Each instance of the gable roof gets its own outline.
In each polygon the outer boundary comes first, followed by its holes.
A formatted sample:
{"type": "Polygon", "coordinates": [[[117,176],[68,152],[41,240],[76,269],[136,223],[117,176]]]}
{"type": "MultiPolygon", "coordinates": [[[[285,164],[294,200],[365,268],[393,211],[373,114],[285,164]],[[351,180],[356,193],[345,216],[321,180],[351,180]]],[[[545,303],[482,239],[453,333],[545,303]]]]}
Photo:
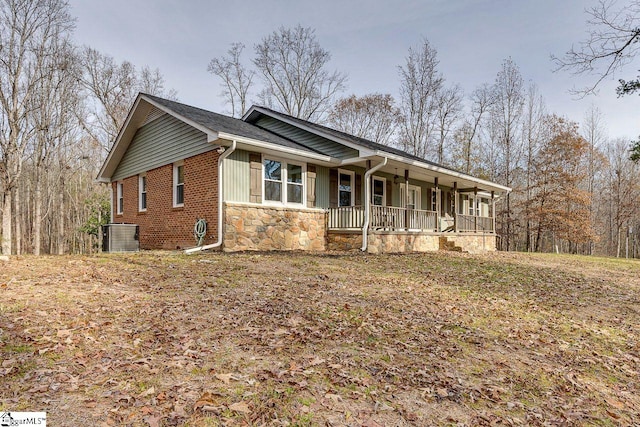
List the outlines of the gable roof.
{"type": "Polygon", "coordinates": [[[265,107],[252,106],[241,120],[149,94],[139,93],[97,177],[99,182],[110,182],[117,168],[134,138],[138,129],[143,126],[154,111],[168,114],[201,131],[206,135],[206,141],[212,144],[211,149],[217,148],[226,141],[235,140],[246,148],[266,153],[277,151],[306,159],[311,159],[327,166],[339,166],[376,158],[387,158],[398,166],[405,165],[426,176],[438,176],[447,177],[452,183],[456,180],[472,187],[480,186],[487,190],[512,191],[509,187],[477,178],[395,148],[384,145],[321,125],[278,112],[265,107]],[[298,142],[276,132],[259,126],[255,124],[262,116],[270,117],[284,124],[332,142],[356,150],[355,155],[348,158],[341,159],[324,152],[327,147],[315,147],[302,140],[298,142]]]}
{"type": "Polygon", "coordinates": [[[256,119],[257,113],[266,113],[273,117],[278,117],[282,119],[307,128],[330,139],[338,140],[336,142],[349,143],[354,148],[364,148],[374,152],[379,151],[392,154],[425,163],[441,169],[445,169],[454,172],[463,173],[454,169],[431,161],[399,149],[362,138],[337,130],[315,123],[298,118],[261,106],[254,106],[244,115],[243,119],[251,122],[256,119]]]}
{"type": "Polygon", "coordinates": [[[495,190],[510,192],[511,188],[472,176],[465,173],[395,148],[362,138],[340,131],[315,123],[298,118],[261,106],[252,106],[242,119],[251,122],[257,121],[260,115],[264,114],[323,137],[353,148],[361,150],[361,156],[365,157],[378,156],[394,158],[404,163],[414,164],[420,167],[457,177],[495,190]]]}
{"type": "Polygon", "coordinates": [[[322,154],[317,151],[263,129],[245,121],[181,103],[174,101],[147,94],[140,94],[141,96],[167,108],[176,114],[190,120],[218,133],[226,133],[275,144],[286,147],[322,154]]]}
{"type": "MultiPolygon", "coordinates": [[[[109,182],[118,165],[124,156],[138,129],[143,125],[148,114],[154,107],[190,125],[206,134],[208,142],[213,143],[221,138],[233,139],[237,137],[257,142],[270,144],[292,152],[296,152],[313,157],[322,156],[318,151],[263,129],[245,121],[166,99],[143,93],[139,93],[114,143],[97,176],[98,182],[109,182]]],[[[213,150],[218,145],[212,145],[213,150]]]]}

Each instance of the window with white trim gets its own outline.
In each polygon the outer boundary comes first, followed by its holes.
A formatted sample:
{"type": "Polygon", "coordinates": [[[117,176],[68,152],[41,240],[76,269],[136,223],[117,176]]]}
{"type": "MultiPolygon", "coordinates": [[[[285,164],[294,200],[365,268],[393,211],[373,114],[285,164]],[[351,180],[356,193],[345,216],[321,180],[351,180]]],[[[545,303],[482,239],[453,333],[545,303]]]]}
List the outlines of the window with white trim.
{"type": "Polygon", "coordinates": [[[273,159],[274,158],[263,158],[263,187],[264,201],[267,203],[273,203],[305,205],[305,186],[306,164],[273,159]]]}
{"type": "Polygon", "coordinates": [[[118,182],[117,185],[117,200],[116,213],[119,214],[123,214],[123,201],[124,203],[123,194],[123,182],[118,182]]]}
{"type": "Polygon", "coordinates": [[[381,177],[374,176],[372,184],[372,201],[373,205],[386,206],[386,179],[381,177]]]}
{"type": "Polygon", "coordinates": [[[355,199],[355,190],[354,186],[355,180],[355,173],[352,171],[338,169],[338,206],[353,206],[355,199]]]}
{"type": "Polygon", "coordinates": [[[301,165],[293,164],[287,164],[287,203],[293,203],[302,204],[303,202],[304,185],[303,182],[303,169],[301,165]]]}
{"type": "Polygon", "coordinates": [[[139,177],[138,187],[139,193],[139,212],[143,212],[147,210],[147,183],[146,174],[140,174],[139,177]]]}
{"type": "Polygon", "coordinates": [[[174,163],[173,168],[173,207],[179,207],[184,206],[184,165],[183,161],[178,163],[174,163]]]}

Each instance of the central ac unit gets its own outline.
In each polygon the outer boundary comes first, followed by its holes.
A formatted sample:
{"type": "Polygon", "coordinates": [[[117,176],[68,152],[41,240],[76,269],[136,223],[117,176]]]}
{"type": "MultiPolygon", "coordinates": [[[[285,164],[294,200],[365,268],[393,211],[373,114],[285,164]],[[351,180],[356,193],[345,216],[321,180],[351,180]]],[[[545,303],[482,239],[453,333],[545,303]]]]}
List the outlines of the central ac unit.
{"type": "Polygon", "coordinates": [[[135,252],[139,251],[139,226],[136,224],[117,224],[114,223],[110,224],[102,225],[102,235],[103,239],[102,246],[103,252],[135,252]]]}

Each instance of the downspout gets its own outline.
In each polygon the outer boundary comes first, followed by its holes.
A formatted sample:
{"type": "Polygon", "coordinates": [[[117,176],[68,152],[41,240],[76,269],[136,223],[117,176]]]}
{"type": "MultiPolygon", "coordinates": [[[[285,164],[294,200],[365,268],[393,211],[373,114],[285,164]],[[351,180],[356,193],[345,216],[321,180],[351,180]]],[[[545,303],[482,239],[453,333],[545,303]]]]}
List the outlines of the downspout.
{"type": "Polygon", "coordinates": [[[110,214],[109,223],[113,223],[114,219],[115,219],[114,212],[114,201],[113,182],[111,181],[107,184],[109,185],[110,205],[110,214]]]}
{"type": "Polygon", "coordinates": [[[188,249],[184,251],[186,255],[189,254],[222,246],[223,238],[223,205],[224,197],[223,174],[223,161],[236,150],[237,141],[233,139],[231,147],[227,149],[223,147],[217,150],[223,149],[218,160],[218,183],[219,187],[218,191],[219,195],[218,202],[218,238],[216,243],[211,244],[188,249]]]}
{"type": "Polygon", "coordinates": [[[384,156],[384,160],[380,163],[372,168],[366,171],[364,178],[365,182],[365,201],[364,222],[362,230],[362,245],[361,249],[363,252],[367,250],[367,244],[368,230],[370,219],[370,210],[371,188],[371,183],[370,178],[372,174],[387,164],[388,158],[384,156]]]}

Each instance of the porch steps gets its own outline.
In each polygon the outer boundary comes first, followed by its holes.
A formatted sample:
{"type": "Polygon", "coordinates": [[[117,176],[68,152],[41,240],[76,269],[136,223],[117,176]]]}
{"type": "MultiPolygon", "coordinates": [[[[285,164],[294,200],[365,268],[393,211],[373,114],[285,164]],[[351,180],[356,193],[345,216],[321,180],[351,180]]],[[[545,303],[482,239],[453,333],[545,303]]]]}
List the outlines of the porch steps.
{"type": "Polygon", "coordinates": [[[439,239],[439,250],[448,251],[462,252],[462,247],[456,245],[455,241],[451,241],[445,236],[440,236],[439,239]]]}

